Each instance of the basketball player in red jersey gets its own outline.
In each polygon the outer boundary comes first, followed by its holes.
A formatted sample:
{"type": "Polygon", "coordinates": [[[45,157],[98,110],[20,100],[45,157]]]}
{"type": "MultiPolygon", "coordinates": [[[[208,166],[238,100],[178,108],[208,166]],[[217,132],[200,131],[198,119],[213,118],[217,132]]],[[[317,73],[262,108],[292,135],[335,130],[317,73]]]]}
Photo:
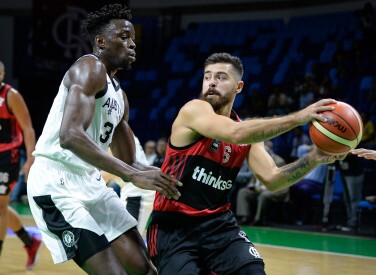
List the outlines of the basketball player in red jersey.
{"type": "Polygon", "coordinates": [[[155,200],[151,223],[148,229],[148,247],[150,255],[160,274],[164,275],[173,274],[265,274],[263,259],[246,235],[237,224],[234,215],[230,210],[229,192],[245,157],[250,167],[258,179],[270,190],[281,190],[297,182],[315,167],[323,163],[330,163],[342,157],[336,157],[325,155],[316,149],[297,161],[279,168],[265,149],[263,141],[267,140],[313,120],[326,121],[319,113],[333,108],[325,105],[336,102],[331,99],[323,99],[296,113],[282,117],[241,121],[232,110],[236,95],[241,92],[244,84],[242,80],[243,66],[239,58],[226,53],[215,53],[208,58],[204,65],[204,75],[200,99],[192,100],[183,106],[173,124],[165,159],[161,169],[165,173],[174,177],[183,183],[183,187],[179,188],[181,196],[178,200],[171,200],[157,192],[155,200]]]}
{"type": "Polygon", "coordinates": [[[20,172],[25,174],[26,180],[30,167],[34,160],[34,158],[31,154],[35,147],[35,135],[28,109],[21,94],[10,85],[3,83],[5,72],[4,64],[0,60],[0,255],[8,226],[14,231],[24,244],[28,257],[26,268],[31,269],[37,261],[37,255],[42,244],[41,240],[29,234],[24,228],[17,213],[9,206],[10,194],[18,178],[20,170],[20,158],[19,153],[20,147],[24,142],[26,149],[27,158],[25,163],[20,172]]]}

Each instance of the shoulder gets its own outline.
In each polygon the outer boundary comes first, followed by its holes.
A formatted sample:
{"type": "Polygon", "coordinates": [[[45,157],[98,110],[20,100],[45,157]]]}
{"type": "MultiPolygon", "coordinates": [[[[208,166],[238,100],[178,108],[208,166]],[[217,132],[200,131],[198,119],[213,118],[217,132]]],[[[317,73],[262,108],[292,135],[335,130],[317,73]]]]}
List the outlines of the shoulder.
{"type": "Polygon", "coordinates": [[[16,100],[21,99],[23,98],[21,94],[20,94],[18,90],[17,90],[11,86],[10,87],[7,93],[7,98],[8,100],[12,99],[16,100]]]}
{"type": "Polygon", "coordinates": [[[106,86],[106,79],[107,73],[105,65],[98,59],[93,56],[85,56],[77,60],[69,69],[64,77],[64,86],[69,88],[73,85],[78,85],[92,91],[97,92],[102,91],[106,86]]]}
{"type": "Polygon", "coordinates": [[[202,112],[203,111],[214,111],[211,105],[207,102],[203,100],[195,99],[188,102],[181,108],[181,112],[188,114],[197,114],[202,112]]]}
{"type": "Polygon", "coordinates": [[[8,93],[10,92],[8,91],[15,90],[10,84],[9,84],[0,82],[0,93],[6,95],[8,93]]]}
{"type": "Polygon", "coordinates": [[[12,113],[25,110],[26,108],[27,110],[23,96],[15,89],[14,88],[10,88],[7,94],[6,99],[8,107],[12,113]]]}
{"type": "Polygon", "coordinates": [[[203,100],[199,99],[194,99],[189,101],[183,106],[197,106],[210,105],[209,103],[203,100]]]}
{"type": "Polygon", "coordinates": [[[79,59],[72,65],[68,71],[70,73],[80,73],[84,71],[86,74],[91,75],[95,75],[99,76],[106,77],[106,69],[102,61],[95,57],[90,55],[86,56],[84,56],[79,59]]]}

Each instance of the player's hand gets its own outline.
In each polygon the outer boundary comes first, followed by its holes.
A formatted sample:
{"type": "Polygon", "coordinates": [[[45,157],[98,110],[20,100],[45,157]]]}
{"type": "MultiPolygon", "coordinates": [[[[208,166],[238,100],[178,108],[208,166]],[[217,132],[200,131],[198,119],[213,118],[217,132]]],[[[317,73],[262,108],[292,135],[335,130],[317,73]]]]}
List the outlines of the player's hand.
{"type": "Polygon", "coordinates": [[[315,161],[320,164],[329,164],[334,162],[338,160],[342,160],[346,158],[347,154],[339,155],[329,155],[324,152],[317,147],[318,146],[313,146],[312,155],[315,161]]]}
{"type": "Polygon", "coordinates": [[[24,173],[25,177],[25,182],[27,182],[29,171],[34,161],[34,156],[33,158],[27,159],[23,166],[22,167],[20,171],[19,175],[23,175],[24,173]]]}
{"type": "Polygon", "coordinates": [[[150,170],[146,171],[141,171],[132,176],[132,183],[138,187],[143,189],[154,190],[160,193],[165,196],[169,199],[174,198],[172,199],[178,200],[181,195],[179,191],[177,190],[176,186],[182,186],[182,183],[176,179],[165,174],[159,170],[150,170]]]}
{"type": "Polygon", "coordinates": [[[360,157],[362,157],[366,159],[375,160],[376,160],[376,151],[374,150],[367,149],[361,148],[357,149],[355,149],[351,151],[351,153],[360,157]]]}
{"type": "Polygon", "coordinates": [[[337,100],[331,99],[323,99],[316,102],[297,112],[296,115],[300,125],[303,125],[311,121],[315,120],[325,122],[326,122],[327,119],[320,113],[327,111],[332,111],[336,108],[332,106],[327,106],[330,104],[335,104],[337,100]]]}

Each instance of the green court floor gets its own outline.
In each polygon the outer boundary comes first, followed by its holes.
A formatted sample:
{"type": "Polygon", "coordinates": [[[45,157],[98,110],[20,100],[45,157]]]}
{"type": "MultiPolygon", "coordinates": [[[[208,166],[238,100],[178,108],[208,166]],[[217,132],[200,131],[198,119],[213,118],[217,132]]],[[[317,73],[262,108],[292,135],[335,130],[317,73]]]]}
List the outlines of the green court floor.
{"type": "MultiPolygon", "coordinates": [[[[282,229],[275,227],[246,227],[242,227],[253,243],[257,246],[257,244],[286,247],[324,252],[345,254],[349,255],[365,257],[376,257],[376,238],[370,238],[351,236],[347,236],[323,233],[311,232],[294,230],[282,229]]],[[[20,215],[31,215],[29,207],[22,204],[12,205],[20,215]]]]}
{"type": "Polygon", "coordinates": [[[257,246],[257,243],[267,245],[286,247],[318,251],[334,253],[346,254],[355,256],[376,257],[376,239],[352,236],[346,236],[322,233],[305,232],[275,228],[247,227],[243,227],[244,230],[251,239],[257,246]]]}

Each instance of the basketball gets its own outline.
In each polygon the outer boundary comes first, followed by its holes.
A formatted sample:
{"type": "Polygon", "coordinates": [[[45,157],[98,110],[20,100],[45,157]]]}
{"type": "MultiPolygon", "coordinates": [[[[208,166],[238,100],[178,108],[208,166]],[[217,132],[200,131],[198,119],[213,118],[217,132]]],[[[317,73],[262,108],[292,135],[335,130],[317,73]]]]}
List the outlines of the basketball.
{"type": "Polygon", "coordinates": [[[309,126],[309,132],[312,142],[320,149],[327,154],[332,155],[341,155],[346,154],[357,146],[361,140],[363,132],[363,123],[360,115],[353,107],[346,103],[337,101],[337,104],[330,104],[336,108],[332,111],[328,111],[321,113],[327,118],[327,122],[324,122],[313,120],[309,126]]]}

